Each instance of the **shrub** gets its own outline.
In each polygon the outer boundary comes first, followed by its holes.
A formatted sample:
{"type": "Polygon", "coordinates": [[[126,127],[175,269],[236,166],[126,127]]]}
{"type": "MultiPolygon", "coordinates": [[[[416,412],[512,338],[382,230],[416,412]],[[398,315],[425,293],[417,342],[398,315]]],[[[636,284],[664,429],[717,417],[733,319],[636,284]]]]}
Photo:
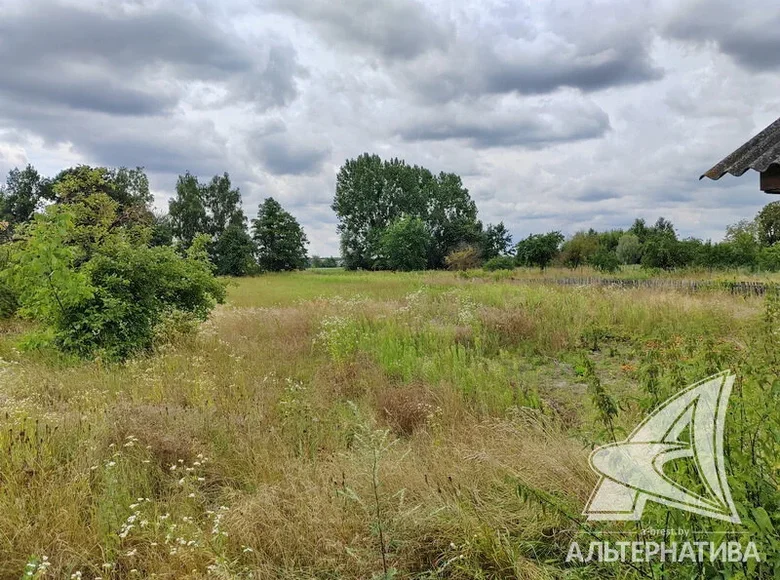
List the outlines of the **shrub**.
{"type": "Polygon", "coordinates": [[[380,250],[382,255],[381,260],[388,269],[405,271],[424,270],[426,266],[428,252],[431,242],[431,238],[426,225],[420,218],[412,217],[402,217],[390,224],[381,235],[380,244],[380,250]]]}
{"type": "Polygon", "coordinates": [[[470,245],[451,251],[445,258],[445,263],[448,269],[453,270],[466,270],[480,267],[481,260],[480,251],[475,247],[470,245]]]}
{"type": "Polygon", "coordinates": [[[589,262],[590,265],[600,272],[607,273],[612,273],[617,272],[620,268],[620,261],[616,253],[602,248],[592,256],[590,257],[589,262]]]}
{"type": "Polygon", "coordinates": [[[538,266],[542,271],[546,268],[560,252],[560,247],[565,238],[559,231],[555,231],[544,234],[534,234],[519,242],[516,246],[516,260],[518,265],[523,266],[538,266]]]}
{"type": "Polygon", "coordinates": [[[639,263],[641,259],[642,249],[641,243],[638,237],[633,234],[628,233],[620,236],[616,250],[616,254],[621,263],[628,265],[639,263]]]}
{"type": "Polygon", "coordinates": [[[515,259],[510,256],[497,256],[487,261],[483,266],[484,269],[488,271],[507,270],[513,270],[515,267],[515,259]]]}
{"type": "MultiPolygon", "coordinates": [[[[176,313],[182,313],[198,320],[204,320],[215,304],[225,297],[224,285],[215,278],[204,251],[181,257],[170,247],[150,247],[131,238],[126,231],[109,226],[98,232],[95,225],[90,226],[90,238],[101,242],[90,244],[88,252],[81,243],[84,237],[82,229],[74,218],[78,209],[52,205],[23,230],[20,241],[15,243],[9,266],[3,274],[4,279],[19,296],[20,314],[41,323],[43,327],[37,339],[27,344],[41,345],[41,339],[66,352],[85,357],[100,356],[109,360],[122,360],[135,353],[152,348],[157,331],[165,320],[176,313]]],[[[102,212],[116,207],[110,204],[101,208],[102,212]]]]}

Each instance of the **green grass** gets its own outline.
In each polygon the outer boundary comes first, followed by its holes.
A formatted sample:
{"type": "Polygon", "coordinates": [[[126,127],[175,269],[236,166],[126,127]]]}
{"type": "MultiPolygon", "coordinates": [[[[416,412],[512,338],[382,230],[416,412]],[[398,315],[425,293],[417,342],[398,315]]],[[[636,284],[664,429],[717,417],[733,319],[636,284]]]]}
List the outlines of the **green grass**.
{"type": "MultiPolygon", "coordinates": [[[[590,446],[610,441],[586,377],[587,358],[607,393],[617,401],[616,431],[630,431],[658,401],[715,370],[729,366],[740,373],[739,393],[730,416],[730,461],[735,496],[748,522],[759,503],[776,518],[776,398],[766,378],[777,371],[775,334],[778,318],[767,301],[719,293],[685,294],[672,291],[575,288],[531,284],[492,276],[474,278],[446,272],[398,274],[320,270],[232,280],[228,301],[194,337],[183,337],[151,356],[120,366],[66,361],[46,353],[20,353],[12,347],[23,325],[9,321],[0,344],[0,449],[0,578],[20,578],[26,569],[58,578],[81,572],[84,578],[368,578],[385,576],[383,561],[401,578],[635,578],[636,571],[613,563],[569,569],[564,561],[570,540],[588,538],[565,514],[580,514],[596,480],[587,463],[590,446]],[[554,498],[555,507],[532,500],[542,495],[554,498]]],[[[754,575],[768,577],[777,558],[766,533],[754,534],[768,560],[754,575]]],[[[656,578],[692,577],[691,567],[652,571],[656,578]]],[[[707,526],[676,511],[669,526],[707,526]]],[[[649,526],[663,527],[665,512],[649,508],[649,526]]],[[[714,571],[738,578],[742,570],[714,571]]]]}

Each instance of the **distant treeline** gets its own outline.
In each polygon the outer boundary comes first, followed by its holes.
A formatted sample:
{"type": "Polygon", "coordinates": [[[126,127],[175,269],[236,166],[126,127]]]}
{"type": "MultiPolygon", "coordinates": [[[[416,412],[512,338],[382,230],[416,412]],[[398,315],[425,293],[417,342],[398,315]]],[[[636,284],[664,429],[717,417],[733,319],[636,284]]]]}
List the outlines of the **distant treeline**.
{"type": "Polygon", "coordinates": [[[692,237],[680,239],[672,223],[661,217],[653,225],[649,225],[642,219],[636,219],[631,227],[626,230],[619,229],[600,232],[593,230],[581,231],[566,239],[558,232],[530,236],[516,244],[514,262],[519,265],[545,267],[552,264],[572,268],[588,265],[604,272],[615,272],[622,265],[640,265],[645,268],[669,270],[690,267],[713,270],[742,268],[754,271],[779,271],[780,265],[780,202],[773,202],[764,207],[753,220],[743,220],[727,228],[724,240],[720,242],[705,241],[692,237]]]}
{"type": "Polygon", "coordinates": [[[243,210],[240,190],[233,186],[227,173],[215,176],[204,183],[190,173],[179,176],[174,197],[169,201],[169,212],[160,214],[153,211],[148,179],[143,169],[93,167],[82,165],[63,170],[52,178],[42,176],[29,164],[26,168],[10,170],[5,186],[0,189],[0,220],[4,225],[5,240],[10,241],[17,230],[48,205],[71,204],[99,193],[116,203],[122,224],[148,227],[151,231],[150,246],[171,246],[181,253],[185,253],[199,236],[205,236],[207,252],[217,274],[239,276],[258,272],[302,269],[308,265],[306,237],[298,221],[270,196],[260,204],[255,218],[248,224],[243,210]]]}
{"type": "Polygon", "coordinates": [[[4,236],[9,241],[16,230],[49,204],[66,204],[90,194],[103,193],[117,203],[123,223],[138,223],[151,228],[150,246],[172,246],[183,255],[199,236],[206,236],[206,252],[218,275],[240,276],[262,272],[302,269],[308,267],[383,270],[462,269],[484,267],[491,270],[527,266],[544,268],[553,264],[573,268],[585,265],[610,273],[625,265],[638,264],[646,268],[671,269],[685,267],[780,271],[780,201],[766,205],[753,220],[744,220],[728,228],[721,243],[691,238],[680,239],[672,223],[661,217],[652,226],[639,218],[627,229],[579,231],[567,239],[560,231],[529,235],[515,245],[504,223],[483,225],[478,216],[477,206],[457,174],[436,173],[398,159],[385,160],[367,153],[346,161],[339,171],[332,208],[337,215],[341,246],[341,257],[307,257],[307,238],[299,222],[271,196],[259,205],[255,219],[245,218],[240,190],[233,186],[227,172],[204,181],[189,173],[179,176],[167,213],[154,214],[148,180],[142,168],[133,169],[78,166],[64,170],[52,178],[42,177],[32,166],[12,170],[0,192],[0,221],[5,224],[4,236]]]}

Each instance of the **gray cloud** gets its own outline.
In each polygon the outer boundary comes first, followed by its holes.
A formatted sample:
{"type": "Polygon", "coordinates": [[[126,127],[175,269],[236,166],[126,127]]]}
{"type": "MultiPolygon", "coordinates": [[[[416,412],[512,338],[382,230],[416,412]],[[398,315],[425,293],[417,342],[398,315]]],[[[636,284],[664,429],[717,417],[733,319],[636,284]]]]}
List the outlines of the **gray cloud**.
{"type": "Polygon", "coordinates": [[[284,105],[296,96],[295,76],[299,73],[294,52],[290,47],[269,43],[259,49],[236,39],[236,35],[222,29],[191,6],[177,6],[177,11],[160,8],[130,11],[117,7],[100,10],[82,8],[48,0],[29,4],[22,9],[6,8],[0,15],[0,64],[4,73],[0,83],[0,94],[22,102],[56,105],[71,109],[98,111],[111,114],[142,115],[167,113],[177,104],[185,89],[182,83],[194,81],[215,83],[224,86],[231,99],[249,102],[259,108],[284,105]]]}
{"type": "Polygon", "coordinates": [[[487,8],[471,20],[460,20],[452,43],[440,50],[428,51],[412,62],[396,65],[395,72],[409,87],[427,101],[444,102],[470,96],[511,94],[528,95],[550,94],[562,88],[575,88],[587,93],[609,88],[640,84],[662,78],[663,70],[653,61],[650,53],[653,37],[644,18],[645,10],[621,2],[591,3],[556,2],[551,4],[501,3],[493,9],[487,8]]]}
{"type": "Polygon", "coordinates": [[[296,141],[288,133],[262,138],[250,147],[252,152],[258,157],[265,168],[274,175],[295,175],[312,174],[318,172],[324,162],[330,155],[331,151],[329,147],[320,145],[296,141]]]}
{"type": "Polygon", "coordinates": [[[483,46],[474,51],[466,49],[463,54],[441,55],[429,55],[403,72],[407,84],[428,101],[443,102],[467,96],[491,95],[515,93],[523,95],[549,94],[563,87],[575,88],[588,92],[619,86],[635,84],[660,79],[663,73],[652,65],[645,49],[631,42],[625,47],[607,47],[590,52],[582,52],[576,48],[563,46],[542,49],[519,41],[500,54],[491,46],[483,46]],[[431,75],[429,70],[441,70],[439,74],[431,75]]]}
{"type": "Polygon", "coordinates": [[[435,48],[443,48],[448,44],[450,33],[446,24],[432,15],[423,3],[415,0],[339,0],[270,0],[269,5],[277,10],[290,13],[301,19],[310,23],[331,43],[337,43],[349,48],[368,49],[386,60],[409,60],[435,48]]]}
{"type": "Polygon", "coordinates": [[[609,118],[603,110],[593,104],[549,103],[542,106],[504,106],[500,103],[481,104],[470,103],[466,105],[451,105],[421,116],[413,116],[404,123],[398,133],[406,141],[435,141],[460,139],[477,148],[517,146],[535,148],[556,143],[596,138],[601,137],[609,128],[609,118]]]}
{"type": "Polygon", "coordinates": [[[732,57],[741,65],[753,71],[767,71],[780,69],[780,36],[777,32],[780,25],[780,8],[777,4],[752,1],[746,3],[737,3],[727,0],[687,0],[670,17],[664,29],[665,33],[677,39],[702,43],[713,43],[722,52],[732,57]]]}

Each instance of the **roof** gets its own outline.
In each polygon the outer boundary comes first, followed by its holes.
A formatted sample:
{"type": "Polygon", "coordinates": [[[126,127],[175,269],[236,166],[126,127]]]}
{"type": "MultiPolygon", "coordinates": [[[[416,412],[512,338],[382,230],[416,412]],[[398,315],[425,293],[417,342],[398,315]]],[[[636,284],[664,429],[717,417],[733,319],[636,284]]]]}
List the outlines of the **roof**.
{"type": "Polygon", "coordinates": [[[706,177],[717,180],[727,173],[736,176],[742,176],[749,168],[763,173],[773,164],[780,166],[780,118],[762,131],[705,173],[699,179],[706,177]]]}

